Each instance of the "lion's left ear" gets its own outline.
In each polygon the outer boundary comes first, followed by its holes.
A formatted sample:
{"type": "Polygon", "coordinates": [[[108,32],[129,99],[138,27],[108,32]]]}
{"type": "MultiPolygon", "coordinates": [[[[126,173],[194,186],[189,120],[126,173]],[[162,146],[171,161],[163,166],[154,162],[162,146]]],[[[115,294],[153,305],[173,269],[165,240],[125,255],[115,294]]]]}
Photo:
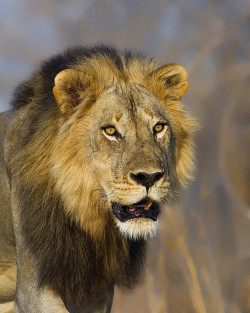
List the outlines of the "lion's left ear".
{"type": "Polygon", "coordinates": [[[53,89],[53,93],[63,115],[68,115],[72,114],[74,109],[79,103],[81,99],[81,96],[88,86],[89,87],[92,81],[92,78],[85,74],[76,70],[72,69],[67,69],[58,73],[55,79],[55,85],[53,89]]]}
{"type": "Polygon", "coordinates": [[[188,87],[188,82],[186,81],[188,77],[188,75],[185,69],[181,66],[177,64],[172,63],[163,66],[159,68],[152,73],[152,75],[156,80],[160,80],[164,82],[165,87],[173,94],[173,96],[180,98],[184,95],[188,87]]]}

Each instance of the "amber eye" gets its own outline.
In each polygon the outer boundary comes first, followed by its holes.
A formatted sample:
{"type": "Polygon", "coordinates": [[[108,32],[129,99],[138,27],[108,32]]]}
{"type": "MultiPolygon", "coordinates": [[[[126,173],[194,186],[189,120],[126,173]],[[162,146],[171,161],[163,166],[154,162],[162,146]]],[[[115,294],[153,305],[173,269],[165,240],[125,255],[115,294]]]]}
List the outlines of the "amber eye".
{"type": "Polygon", "coordinates": [[[155,125],[154,128],[154,132],[157,133],[161,132],[164,128],[165,125],[161,123],[159,123],[155,125]]]}
{"type": "Polygon", "coordinates": [[[104,128],[104,130],[106,133],[107,134],[111,136],[115,135],[116,134],[116,130],[115,127],[111,126],[104,128]]]}

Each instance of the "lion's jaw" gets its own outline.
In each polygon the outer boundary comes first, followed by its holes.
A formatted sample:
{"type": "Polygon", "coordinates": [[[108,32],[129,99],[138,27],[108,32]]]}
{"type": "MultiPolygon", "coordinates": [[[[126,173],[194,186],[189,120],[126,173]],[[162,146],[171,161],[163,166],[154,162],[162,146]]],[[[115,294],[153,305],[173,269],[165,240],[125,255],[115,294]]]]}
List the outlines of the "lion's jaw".
{"type": "Polygon", "coordinates": [[[162,181],[155,186],[150,187],[148,191],[145,187],[136,185],[126,184],[123,185],[124,192],[121,192],[119,185],[111,189],[105,188],[111,213],[116,226],[123,235],[131,239],[147,239],[155,236],[158,228],[158,216],[160,212],[160,204],[167,198],[169,183],[162,181]]]}

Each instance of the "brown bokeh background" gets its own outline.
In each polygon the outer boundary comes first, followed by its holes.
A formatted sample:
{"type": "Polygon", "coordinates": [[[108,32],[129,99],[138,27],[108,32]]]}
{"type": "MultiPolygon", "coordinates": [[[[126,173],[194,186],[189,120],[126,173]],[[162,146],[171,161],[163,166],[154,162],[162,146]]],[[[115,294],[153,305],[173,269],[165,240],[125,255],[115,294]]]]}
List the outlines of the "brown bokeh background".
{"type": "Polygon", "coordinates": [[[186,189],[181,192],[181,201],[164,208],[160,224],[160,231],[157,237],[151,240],[144,283],[131,293],[126,293],[116,290],[112,313],[245,313],[250,312],[250,118],[250,0],[153,0],[74,0],[70,1],[62,0],[12,0],[2,2],[0,13],[0,111],[8,110],[12,89],[22,80],[28,77],[43,59],[70,46],[79,44],[88,45],[100,42],[118,47],[142,51],[147,55],[156,57],[161,65],[172,62],[179,63],[188,69],[190,87],[184,98],[184,103],[193,114],[199,118],[202,128],[196,136],[197,152],[197,163],[196,180],[186,189]]]}

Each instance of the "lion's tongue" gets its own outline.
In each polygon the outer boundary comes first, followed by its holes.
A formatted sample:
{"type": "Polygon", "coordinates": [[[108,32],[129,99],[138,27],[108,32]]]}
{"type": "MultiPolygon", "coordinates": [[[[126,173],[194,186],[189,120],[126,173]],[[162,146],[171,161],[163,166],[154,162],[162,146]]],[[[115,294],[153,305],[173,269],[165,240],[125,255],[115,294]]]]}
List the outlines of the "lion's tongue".
{"type": "Polygon", "coordinates": [[[136,207],[129,207],[129,211],[132,212],[134,212],[136,209],[136,207]]]}

